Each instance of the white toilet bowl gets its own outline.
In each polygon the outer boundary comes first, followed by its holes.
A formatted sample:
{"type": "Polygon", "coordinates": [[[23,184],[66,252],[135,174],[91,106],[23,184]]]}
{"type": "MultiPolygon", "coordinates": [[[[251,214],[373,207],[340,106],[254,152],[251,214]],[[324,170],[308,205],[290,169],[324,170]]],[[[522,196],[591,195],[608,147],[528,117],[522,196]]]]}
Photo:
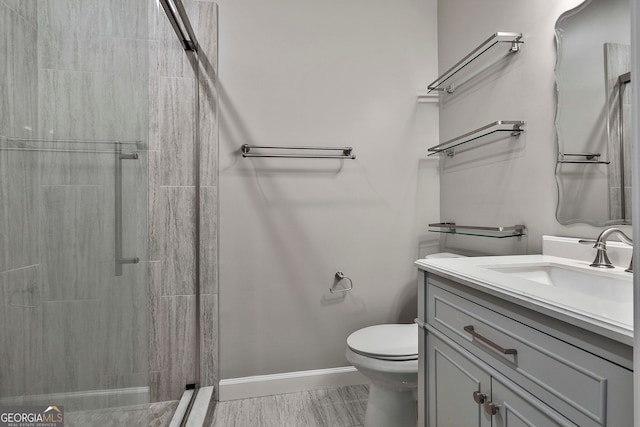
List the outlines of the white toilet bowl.
{"type": "MultiPolygon", "coordinates": [[[[418,326],[414,324],[388,324],[367,327],[354,332],[347,339],[346,359],[371,381],[365,419],[365,427],[415,427],[417,423],[417,404],[416,395],[418,372],[418,326]]],[[[462,255],[444,252],[428,255],[424,258],[454,258],[462,255]]]]}
{"type": "Polygon", "coordinates": [[[346,359],[371,381],[365,419],[365,427],[415,427],[417,422],[416,394],[418,367],[418,327],[414,324],[388,324],[367,327],[354,332],[347,338],[346,359]]]}

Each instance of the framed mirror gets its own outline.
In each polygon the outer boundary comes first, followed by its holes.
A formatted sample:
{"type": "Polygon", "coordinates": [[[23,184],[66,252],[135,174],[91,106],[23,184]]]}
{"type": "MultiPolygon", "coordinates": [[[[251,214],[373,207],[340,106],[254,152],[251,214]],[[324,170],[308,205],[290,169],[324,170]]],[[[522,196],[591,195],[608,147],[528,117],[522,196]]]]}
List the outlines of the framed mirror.
{"type": "Polygon", "coordinates": [[[560,16],[556,24],[557,59],[555,71],[557,94],[557,107],[556,122],[558,153],[556,176],[558,187],[558,204],[556,216],[560,224],[585,223],[597,226],[631,223],[631,84],[629,76],[631,63],[630,44],[630,0],[587,0],[560,16]]]}

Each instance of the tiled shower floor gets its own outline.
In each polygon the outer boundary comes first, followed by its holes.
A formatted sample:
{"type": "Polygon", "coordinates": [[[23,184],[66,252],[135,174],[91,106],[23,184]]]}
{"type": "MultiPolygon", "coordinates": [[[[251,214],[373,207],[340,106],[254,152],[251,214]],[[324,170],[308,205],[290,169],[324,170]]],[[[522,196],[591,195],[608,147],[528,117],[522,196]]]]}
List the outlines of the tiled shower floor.
{"type": "Polygon", "coordinates": [[[368,386],[364,385],[363,385],[263,397],[222,402],[218,402],[213,415],[213,422],[209,427],[344,427],[363,426],[368,394],[368,386]]]}

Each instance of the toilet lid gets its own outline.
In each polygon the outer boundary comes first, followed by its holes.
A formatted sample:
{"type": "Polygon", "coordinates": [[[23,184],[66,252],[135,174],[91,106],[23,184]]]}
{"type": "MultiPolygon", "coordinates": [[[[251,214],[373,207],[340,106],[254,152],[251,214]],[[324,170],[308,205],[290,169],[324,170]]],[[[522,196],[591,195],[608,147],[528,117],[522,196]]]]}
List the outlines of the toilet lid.
{"type": "Polygon", "coordinates": [[[415,324],[384,324],[367,327],[354,332],[347,338],[347,344],[350,349],[358,353],[384,358],[402,359],[410,357],[415,358],[418,353],[418,326],[415,324]]]}

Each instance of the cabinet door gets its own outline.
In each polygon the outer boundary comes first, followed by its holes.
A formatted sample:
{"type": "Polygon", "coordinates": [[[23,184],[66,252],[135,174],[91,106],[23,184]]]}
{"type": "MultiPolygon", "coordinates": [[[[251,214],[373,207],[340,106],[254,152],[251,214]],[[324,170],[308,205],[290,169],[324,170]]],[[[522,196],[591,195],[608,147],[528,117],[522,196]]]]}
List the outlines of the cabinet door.
{"type": "Polygon", "coordinates": [[[475,427],[491,427],[491,417],[486,414],[481,404],[475,401],[482,402],[484,396],[491,396],[491,377],[459,352],[431,334],[427,338],[428,396],[428,418],[430,427],[450,427],[454,426],[475,427]]]}
{"type": "MultiPolygon", "coordinates": [[[[492,387],[491,402],[485,403],[485,411],[489,416],[492,411],[492,404],[495,411],[493,418],[493,427],[527,427],[568,426],[575,427],[575,425],[550,408],[543,404],[534,405],[530,400],[528,401],[517,395],[507,386],[493,378],[492,381],[492,387]]],[[[532,395],[530,399],[535,399],[532,395]]]]}

